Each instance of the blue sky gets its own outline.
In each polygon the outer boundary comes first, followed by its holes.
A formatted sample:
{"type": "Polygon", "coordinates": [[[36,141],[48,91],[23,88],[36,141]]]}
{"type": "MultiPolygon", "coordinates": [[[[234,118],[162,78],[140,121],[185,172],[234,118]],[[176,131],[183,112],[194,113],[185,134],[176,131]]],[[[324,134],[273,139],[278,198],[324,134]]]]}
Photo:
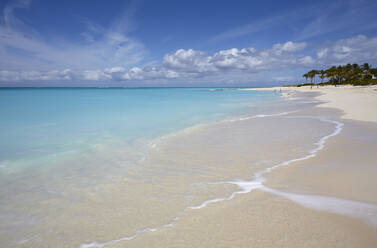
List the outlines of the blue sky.
{"type": "Polygon", "coordinates": [[[367,62],[377,66],[377,2],[365,0],[349,1],[202,1],[119,1],[113,0],[105,1],[93,0],[89,1],[4,0],[0,1],[0,85],[100,85],[151,86],[259,86],[301,81],[301,76],[306,70],[314,68],[320,69],[331,65],[367,62]]]}

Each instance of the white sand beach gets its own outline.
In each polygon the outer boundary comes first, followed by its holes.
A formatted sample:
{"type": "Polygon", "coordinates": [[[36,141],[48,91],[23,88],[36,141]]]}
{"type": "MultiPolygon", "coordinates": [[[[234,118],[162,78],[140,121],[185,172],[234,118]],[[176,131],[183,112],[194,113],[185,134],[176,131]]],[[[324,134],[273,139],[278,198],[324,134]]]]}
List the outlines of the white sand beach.
{"type": "Polygon", "coordinates": [[[323,107],[336,108],[342,110],[344,113],[342,117],[346,119],[352,119],[356,120],[377,122],[377,86],[327,86],[315,87],[306,86],[302,87],[283,87],[261,88],[243,89],[246,90],[263,90],[282,91],[287,98],[292,97],[292,91],[305,92],[315,92],[322,93],[316,99],[326,102],[319,105],[323,107]]]}

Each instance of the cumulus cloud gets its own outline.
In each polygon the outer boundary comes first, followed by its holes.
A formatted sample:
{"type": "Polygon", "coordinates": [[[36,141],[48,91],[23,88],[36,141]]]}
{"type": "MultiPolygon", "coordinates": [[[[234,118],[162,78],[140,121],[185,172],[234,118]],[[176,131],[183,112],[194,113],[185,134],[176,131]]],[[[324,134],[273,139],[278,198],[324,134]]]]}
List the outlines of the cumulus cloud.
{"type": "Polygon", "coordinates": [[[186,50],[182,49],[178,50],[173,54],[165,55],[163,62],[163,67],[182,73],[200,74],[204,75],[210,73],[226,71],[248,71],[250,72],[264,70],[268,69],[285,67],[290,65],[300,63],[298,58],[301,56],[295,56],[294,52],[302,50],[306,47],[306,43],[295,43],[290,41],[282,44],[279,43],[274,45],[271,49],[258,50],[254,48],[246,48],[240,49],[234,48],[226,50],[221,50],[211,55],[209,55],[202,51],[198,51],[190,49],[186,50]]]}
{"type": "Polygon", "coordinates": [[[214,69],[210,62],[211,58],[210,56],[207,56],[205,52],[193,50],[194,49],[183,50],[185,49],[179,49],[173,54],[169,54],[164,56],[163,62],[163,66],[167,68],[172,69],[176,71],[180,71],[190,73],[198,73],[210,71],[214,71],[214,69]]]}

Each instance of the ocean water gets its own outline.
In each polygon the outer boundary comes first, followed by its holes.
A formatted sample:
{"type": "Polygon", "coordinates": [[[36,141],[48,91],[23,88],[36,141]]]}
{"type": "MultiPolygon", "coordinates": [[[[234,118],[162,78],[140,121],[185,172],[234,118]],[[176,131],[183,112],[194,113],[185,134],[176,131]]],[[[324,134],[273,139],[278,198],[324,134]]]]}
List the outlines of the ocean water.
{"type": "Polygon", "coordinates": [[[124,241],[130,241],[146,232],[172,227],[182,216],[216,202],[234,198],[237,188],[234,179],[249,180],[254,172],[300,157],[304,157],[316,148],[320,139],[334,132],[333,122],[306,116],[294,116],[297,112],[316,104],[297,101],[286,101],[279,92],[261,91],[242,91],[229,89],[189,88],[151,88],[144,89],[0,89],[0,215],[0,245],[7,247],[99,247],[118,245],[124,241]]]}
{"type": "MultiPolygon", "coordinates": [[[[149,141],[200,123],[218,120],[231,114],[246,111],[262,102],[272,102],[277,100],[279,96],[266,92],[246,92],[229,90],[219,91],[214,91],[204,88],[155,88],[151,89],[0,89],[0,114],[1,118],[0,127],[0,164],[3,171],[18,169],[6,166],[14,160],[25,159],[30,160],[48,156],[87,149],[95,144],[113,140],[130,143],[136,143],[140,141],[149,141]]],[[[11,166],[17,167],[17,163],[11,166]]]]}

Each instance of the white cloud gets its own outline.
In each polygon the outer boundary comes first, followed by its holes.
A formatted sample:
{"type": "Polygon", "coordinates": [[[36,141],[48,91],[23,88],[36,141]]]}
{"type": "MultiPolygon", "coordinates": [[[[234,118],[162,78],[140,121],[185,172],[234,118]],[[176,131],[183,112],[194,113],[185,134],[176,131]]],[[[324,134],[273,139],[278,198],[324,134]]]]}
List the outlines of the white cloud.
{"type": "Polygon", "coordinates": [[[252,38],[252,35],[263,36],[263,32],[278,30],[285,33],[292,34],[296,41],[299,40],[303,41],[313,37],[320,36],[337,32],[340,32],[352,35],[369,30],[375,30],[377,23],[375,19],[377,4],[376,0],[344,0],[342,1],[311,1],[307,3],[302,7],[290,8],[286,12],[283,7],[277,13],[270,12],[271,15],[266,16],[262,19],[243,25],[229,29],[214,36],[209,42],[216,43],[226,40],[237,39],[247,36],[252,38]]]}
{"type": "Polygon", "coordinates": [[[211,57],[206,55],[206,52],[198,51],[191,49],[186,50],[182,49],[178,49],[174,54],[169,54],[164,56],[163,62],[163,66],[173,70],[186,72],[191,73],[201,73],[215,70],[210,62],[211,57]]]}
{"type": "Polygon", "coordinates": [[[55,70],[40,72],[42,71],[22,71],[18,72],[14,71],[8,71],[4,70],[0,71],[0,81],[12,82],[23,81],[42,81],[40,80],[47,81],[69,81],[80,78],[78,74],[69,69],[66,69],[62,70],[55,70]]]}
{"type": "MultiPolygon", "coordinates": [[[[105,80],[110,80],[112,79],[111,76],[107,75],[104,71],[98,70],[84,70],[81,76],[81,80],[94,81],[98,81],[102,80],[107,81],[105,80]]],[[[79,76],[78,77],[79,79],[79,76]]]]}
{"type": "Polygon", "coordinates": [[[142,69],[138,67],[134,67],[130,69],[127,73],[123,74],[122,78],[126,80],[137,79],[135,80],[140,80],[144,79],[144,74],[142,69]]]}
{"type": "Polygon", "coordinates": [[[257,50],[253,48],[245,48],[241,49],[233,48],[232,49],[219,51],[212,56],[211,61],[219,70],[245,70],[253,68],[260,66],[263,62],[258,56],[257,50]]]}
{"type": "Polygon", "coordinates": [[[326,56],[327,56],[327,54],[329,50],[328,48],[322,48],[324,49],[320,49],[317,53],[317,57],[320,59],[326,56]]]}
{"type": "Polygon", "coordinates": [[[283,44],[281,44],[279,43],[274,45],[273,48],[274,49],[279,52],[292,52],[301,50],[305,48],[306,47],[306,43],[304,42],[296,43],[289,41],[283,44]]]}
{"type": "Polygon", "coordinates": [[[277,77],[273,77],[273,80],[280,82],[291,82],[296,80],[296,78],[291,76],[281,76],[277,77]]]}
{"type": "Polygon", "coordinates": [[[308,18],[313,18],[321,12],[312,10],[321,10],[321,4],[315,3],[313,4],[305,5],[305,7],[290,9],[287,11],[280,10],[279,13],[270,12],[271,15],[253,22],[227,30],[216,35],[208,41],[213,43],[221,41],[239,38],[245,36],[249,36],[254,35],[260,32],[276,28],[283,29],[288,27],[287,31],[290,32],[290,27],[295,26],[299,23],[308,18]]]}
{"type": "Polygon", "coordinates": [[[315,64],[315,60],[310,56],[305,56],[299,59],[300,64],[309,66],[315,64]]]}
{"type": "Polygon", "coordinates": [[[15,71],[7,71],[4,70],[0,71],[0,81],[8,82],[21,81],[22,81],[20,77],[20,73],[15,71]]]}
{"type": "Polygon", "coordinates": [[[26,9],[30,6],[31,0],[16,0],[12,1],[4,7],[3,14],[4,24],[9,27],[21,29],[22,28],[24,28],[24,24],[17,18],[13,15],[14,10],[18,8],[22,8],[26,9]]]}
{"type": "MultiPolygon", "coordinates": [[[[376,28],[377,24],[375,21],[375,10],[377,6],[377,2],[373,0],[358,1],[352,0],[345,0],[341,1],[327,1],[321,4],[323,6],[318,6],[315,11],[311,10],[311,14],[315,13],[309,20],[302,29],[297,33],[296,40],[306,40],[313,37],[329,34],[341,31],[348,34],[352,35],[368,30],[372,30],[376,28]]],[[[307,14],[305,11],[301,13],[307,14]]]]}
{"type": "Polygon", "coordinates": [[[10,2],[3,10],[2,21],[0,19],[0,50],[1,54],[0,63],[0,67],[4,70],[16,70],[21,67],[24,70],[59,70],[66,68],[72,68],[84,70],[92,70],[101,69],[106,67],[125,66],[129,66],[142,61],[145,55],[145,50],[141,42],[131,37],[125,29],[127,19],[123,20],[122,25],[117,23],[107,28],[101,27],[88,21],[85,22],[87,30],[80,35],[82,39],[77,41],[68,41],[61,37],[51,37],[47,39],[41,36],[32,26],[24,24],[21,20],[16,17],[14,10],[18,8],[28,8],[31,1],[23,1],[19,0],[10,2]]]}
{"type": "Polygon", "coordinates": [[[346,39],[339,40],[335,42],[325,44],[317,53],[317,62],[321,64],[326,64],[331,65],[335,64],[356,63],[373,62],[377,60],[377,37],[373,37],[369,38],[363,35],[360,35],[346,39]]]}
{"type": "Polygon", "coordinates": [[[185,50],[181,49],[176,51],[175,54],[165,55],[163,63],[164,67],[180,72],[196,74],[206,74],[215,72],[232,71],[236,70],[253,72],[268,69],[285,67],[297,63],[297,59],[294,52],[304,49],[306,47],[306,43],[295,43],[290,41],[283,44],[275,44],[271,49],[259,50],[252,48],[246,48],[240,49],[234,48],[226,50],[221,50],[211,55],[207,55],[205,52],[192,50],[193,49],[185,50]]]}

